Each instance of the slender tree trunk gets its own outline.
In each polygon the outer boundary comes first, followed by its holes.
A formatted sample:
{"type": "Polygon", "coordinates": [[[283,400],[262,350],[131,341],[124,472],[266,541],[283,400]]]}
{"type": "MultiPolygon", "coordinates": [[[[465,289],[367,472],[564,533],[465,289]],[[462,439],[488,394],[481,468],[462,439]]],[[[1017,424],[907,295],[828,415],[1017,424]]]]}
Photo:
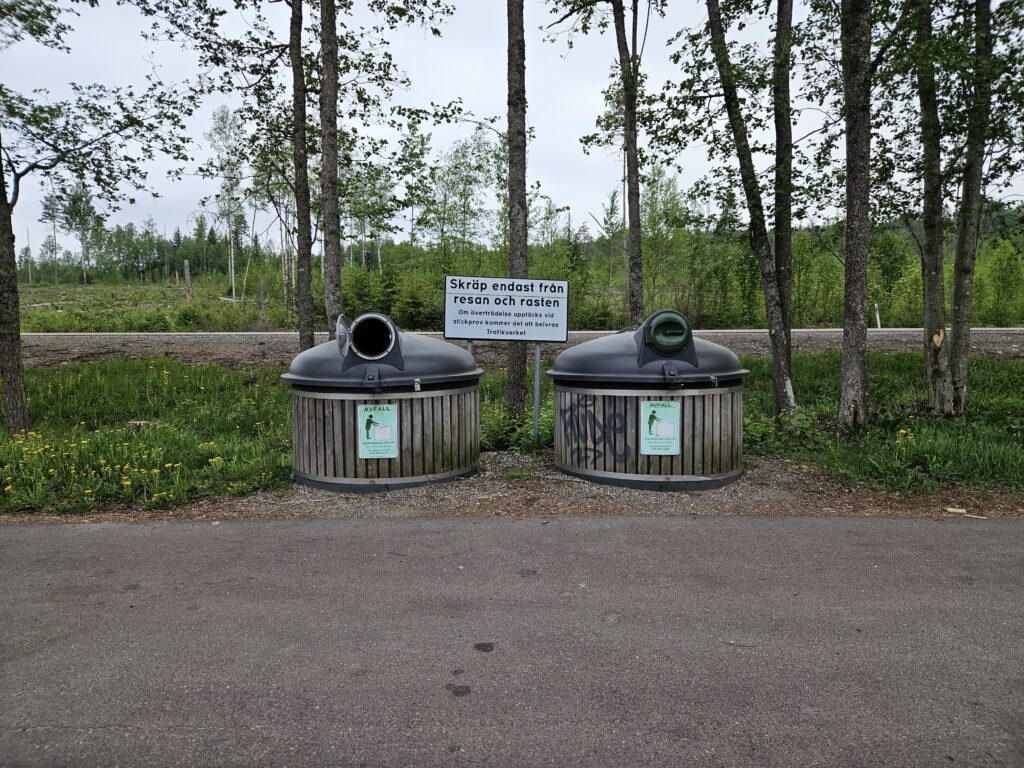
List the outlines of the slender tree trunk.
{"type": "MultiPolygon", "coordinates": [[[[528,277],[528,253],[526,157],[527,153],[524,12],[524,0],[507,0],[507,109],[509,236],[510,278],[524,278],[528,277]]],[[[525,407],[527,345],[523,342],[509,342],[505,396],[510,413],[517,417],[523,414],[525,407]]]]}
{"type": "Polygon", "coordinates": [[[928,409],[945,414],[952,414],[952,383],[950,367],[950,339],[946,331],[945,307],[943,198],[941,162],[941,129],[938,107],[933,49],[931,0],[916,0],[914,10],[916,17],[916,46],[915,69],[920,110],[920,129],[922,148],[923,187],[922,208],[923,241],[921,248],[924,365],[928,389],[928,409]]]}
{"type": "Polygon", "coordinates": [[[227,232],[228,240],[228,261],[231,296],[232,300],[236,299],[235,259],[233,226],[229,223],[227,232]]]}
{"type": "Polygon", "coordinates": [[[790,89],[791,67],[791,43],[793,4],[792,0],[778,0],[773,59],[773,104],[775,135],[776,139],[774,234],[776,277],[778,284],[786,344],[786,359],[787,373],[792,376],[791,341],[792,317],[792,205],[793,173],[793,137],[790,89]]]}
{"type": "Polygon", "coordinates": [[[706,0],[711,43],[722,87],[750,220],[750,241],[760,267],[772,355],[773,402],[775,416],[795,414],[796,405],[788,363],[790,356],[787,330],[780,293],[775,261],[768,235],[760,188],[754,166],[746,127],[741,111],[737,85],[728,53],[719,0],[706,0]]]}
{"type": "Polygon", "coordinates": [[[341,254],[338,178],[338,133],[337,122],[338,52],[335,0],[321,0],[321,34],[323,77],[320,96],[320,112],[322,136],[322,187],[324,226],[323,262],[325,306],[329,337],[335,338],[337,319],[343,312],[343,300],[340,282],[341,254]]]}
{"type": "Polygon", "coordinates": [[[953,290],[951,362],[953,399],[953,415],[962,417],[965,407],[970,343],[974,269],[978,245],[982,202],[981,198],[986,137],[991,109],[991,77],[992,41],[990,0],[974,0],[974,60],[972,70],[973,84],[966,145],[965,166],[958,217],[953,290]]]}
{"type": "Polygon", "coordinates": [[[630,322],[639,325],[644,318],[639,165],[637,137],[637,105],[639,81],[639,59],[636,40],[637,0],[633,0],[632,7],[633,18],[632,47],[627,39],[624,4],[623,0],[611,0],[623,92],[624,142],[626,165],[626,177],[628,220],[626,248],[628,267],[627,302],[630,322]]]}
{"type": "Polygon", "coordinates": [[[53,260],[54,286],[58,285],[58,261],[59,249],[57,239],[57,232],[56,217],[53,218],[53,241],[54,245],[53,260]]]}
{"type": "Polygon", "coordinates": [[[866,351],[868,314],[867,297],[867,266],[870,235],[870,162],[871,127],[870,113],[871,65],[871,0],[842,0],[841,11],[842,62],[846,132],[846,231],[844,285],[844,327],[839,415],[839,424],[847,428],[859,428],[865,424],[867,417],[866,351]]]}
{"type": "Polygon", "coordinates": [[[291,0],[289,51],[293,83],[293,104],[292,127],[294,176],[297,228],[297,249],[296,304],[298,319],[300,349],[304,350],[312,347],[315,342],[313,322],[313,304],[311,284],[312,234],[311,223],[311,210],[306,137],[306,84],[302,58],[302,44],[303,0],[291,0]]]}
{"type": "Polygon", "coordinates": [[[8,199],[6,185],[6,172],[0,172],[0,377],[3,387],[3,415],[7,432],[14,433],[29,427],[27,400],[23,373],[20,338],[20,305],[17,284],[16,248],[13,227],[13,208],[8,199]]]}

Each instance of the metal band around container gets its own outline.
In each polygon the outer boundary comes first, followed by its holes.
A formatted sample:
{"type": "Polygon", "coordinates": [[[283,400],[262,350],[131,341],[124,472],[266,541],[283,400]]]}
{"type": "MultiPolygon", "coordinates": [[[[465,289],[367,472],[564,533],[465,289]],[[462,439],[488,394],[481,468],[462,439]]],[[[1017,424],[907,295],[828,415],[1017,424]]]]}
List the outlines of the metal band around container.
{"type": "Polygon", "coordinates": [[[425,389],[420,391],[390,392],[328,391],[316,391],[293,388],[292,393],[294,397],[313,399],[340,400],[387,400],[420,399],[442,396],[456,395],[471,392],[477,390],[477,385],[473,384],[459,389],[431,390],[425,389]]]}
{"type": "Polygon", "coordinates": [[[587,469],[556,462],[556,468],[566,472],[583,477],[596,477],[628,481],[632,484],[645,484],[676,483],[683,484],[725,480],[739,477],[743,472],[742,468],[735,469],[725,473],[710,475],[675,475],[643,474],[587,469]]]}
{"type": "Polygon", "coordinates": [[[364,488],[378,487],[382,488],[427,483],[461,477],[475,473],[479,468],[479,461],[467,466],[448,472],[411,476],[401,476],[373,478],[357,478],[338,476],[328,476],[308,473],[297,470],[292,470],[296,479],[311,481],[325,485],[334,486],[350,486],[364,488]]]}
{"type": "Polygon", "coordinates": [[[642,399],[652,397],[684,397],[723,394],[743,390],[743,384],[718,387],[702,388],[655,389],[651,388],[627,389],[602,389],[583,387],[578,387],[568,383],[555,383],[556,390],[569,391],[580,394],[600,396],[631,397],[642,399]]]}

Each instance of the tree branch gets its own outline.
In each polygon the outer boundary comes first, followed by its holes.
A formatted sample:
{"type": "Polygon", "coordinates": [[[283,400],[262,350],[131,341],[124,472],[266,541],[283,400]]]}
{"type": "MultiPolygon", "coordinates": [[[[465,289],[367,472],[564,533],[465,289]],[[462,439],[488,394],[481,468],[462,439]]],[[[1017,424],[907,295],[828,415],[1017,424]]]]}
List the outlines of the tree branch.
{"type": "Polygon", "coordinates": [[[549,29],[558,25],[564,22],[574,15],[582,12],[582,11],[596,7],[602,0],[587,0],[577,5],[572,7],[561,17],[547,26],[546,28],[549,29]]]}

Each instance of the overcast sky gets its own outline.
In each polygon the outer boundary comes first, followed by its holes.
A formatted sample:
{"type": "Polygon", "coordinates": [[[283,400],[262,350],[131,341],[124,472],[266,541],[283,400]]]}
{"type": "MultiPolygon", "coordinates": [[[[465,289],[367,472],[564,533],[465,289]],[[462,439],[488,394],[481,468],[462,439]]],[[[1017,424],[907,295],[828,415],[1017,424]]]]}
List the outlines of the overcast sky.
{"type": "MultiPolygon", "coordinates": [[[[612,35],[578,39],[570,51],[564,41],[546,42],[540,28],[553,20],[541,0],[526,0],[528,121],[537,134],[530,148],[529,175],[558,205],[570,205],[575,222],[590,221],[590,213],[600,218],[602,203],[621,178],[621,156],[601,151],[585,156],[578,138],[594,130],[594,120],[603,108],[602,93],[615,52],[612,35]]],[[[417,28],[394,32],[392,48],[398,63],[412,78],[412,89],[401,97],[406,104],[440,102],[461,97],[466,109],[481,117],[506,114],[506,45],[505,4],[497,0],[456,0],[457,12],[446,23],[440,40],[417,28]]],[[[191,74],[193,55],[168,45],[155,45],[140,38],[140,20],[133,10],[108,4],[96,9],[83,9],[68,40],[72,50],[68,55],[23,42],[0,53],[0,70],[6,84],[19,91],[48,87],[55,96],[63,93],[68,82],[139,83],[153,60],[165,81],[177,81],[191,74]]],[[[162,196],[138,195],[136,204],[111,215],[110,223],[139,222],[150,216],[170,234],[176,226],[187,228],[201,198],[213,191],[213,183],[192,176],[173,183],[165,178],[166,167],[154,166],[150,186],[162,196]]],[[[700,3],[676,3],[666,19],[651,19],[643,65],[653,85],[673,75],[675,68],[668,60],[667,38],[678,29],[703,22],[700,3]]],[[[41,190],[37,179],[27,184],[14,216],[19,250],[30,232],[33,251],[37,252],[47,228],[39,223],[41,190]]],[[[433,128],[433,147],[440,150],[473,132],[471,124],[433,128]]],[[[213,108],[225,100],[213,97],[192,124],[193,136],[200,140],[197,161],[208,154],[202,134],[208,129],[213,108]]],[[[695,150],[687,160],[694,179],[706,169],[702,151],[695,150]]],[[[62,247],[78,248],[69,236],[62,236],[62,247]]]]}

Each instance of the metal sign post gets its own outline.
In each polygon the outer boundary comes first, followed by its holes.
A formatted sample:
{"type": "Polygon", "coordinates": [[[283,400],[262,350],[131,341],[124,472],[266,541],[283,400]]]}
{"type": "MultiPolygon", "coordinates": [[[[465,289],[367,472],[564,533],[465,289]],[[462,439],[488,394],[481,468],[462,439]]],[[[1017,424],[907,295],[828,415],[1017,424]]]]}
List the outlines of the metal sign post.
{"type": "Polygon", "coordinates": [[[533,424],[533,437],[535,446],[539,441],[539,421],[541,402],[541,344],[536,342],[534,357],[534,401],[533,424]]]}

